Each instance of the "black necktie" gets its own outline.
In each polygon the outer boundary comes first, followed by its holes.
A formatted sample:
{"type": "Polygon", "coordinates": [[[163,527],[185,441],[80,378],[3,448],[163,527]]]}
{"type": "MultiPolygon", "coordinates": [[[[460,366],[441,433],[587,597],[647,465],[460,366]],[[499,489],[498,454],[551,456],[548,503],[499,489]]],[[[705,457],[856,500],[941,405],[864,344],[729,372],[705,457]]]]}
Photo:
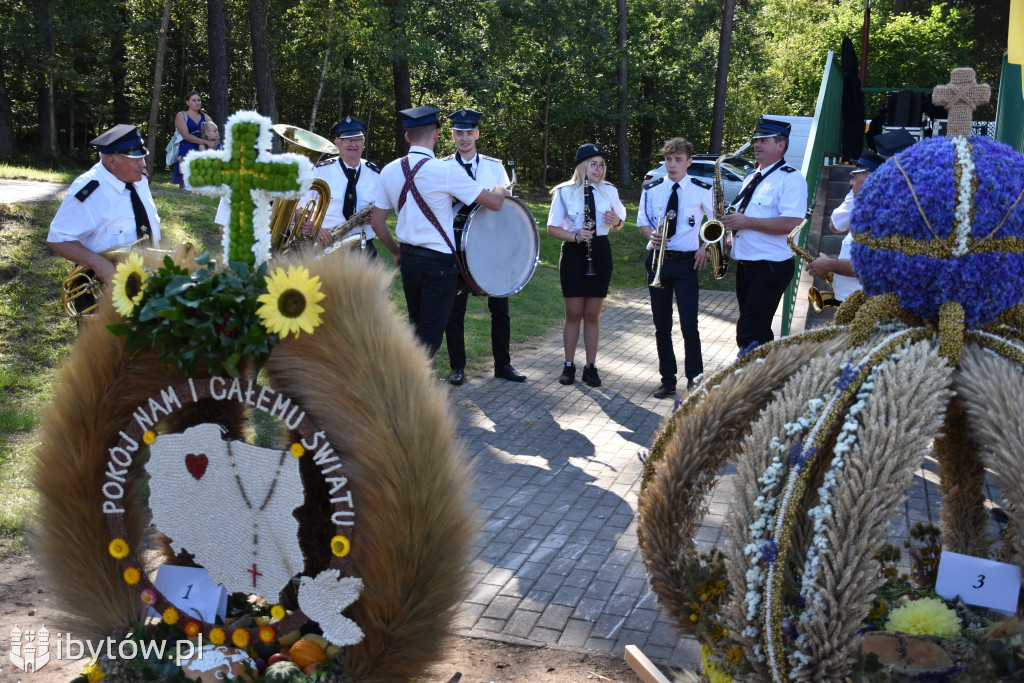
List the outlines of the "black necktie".
{"type": "Polygon", "coordinates": [[[470,178],[472,178],[475,180],[472,170],[472,162],[460,162],[466,171],[470,178]]]}
{"type": "Polygon", "coordinates": [[[136,231],[137,239],[151,238],[151,227],[148,215],[141,199],[133,183],[126,183],[126,188],[129,192],[136,223],[136,231]]]}
{"type": "Polygon", "coordinates": [[[358,174],[357,169],[350,168],[343,163],[342,168],[347,178],[347,184],[344,198],[343,209],[343,214],[346,219],[350,218],[355,211],[356,199],[356,187],[358,180],[358,174]]]}
{"type": "Polygon", "coordinates": [[[678,196],[677,191],[679,188],[679,183],[673,183],[671,190],[670,197],[667,204],[666,211],[666,239],[670,239],[676,234],[676,228],[678,209],[678,196]]]}

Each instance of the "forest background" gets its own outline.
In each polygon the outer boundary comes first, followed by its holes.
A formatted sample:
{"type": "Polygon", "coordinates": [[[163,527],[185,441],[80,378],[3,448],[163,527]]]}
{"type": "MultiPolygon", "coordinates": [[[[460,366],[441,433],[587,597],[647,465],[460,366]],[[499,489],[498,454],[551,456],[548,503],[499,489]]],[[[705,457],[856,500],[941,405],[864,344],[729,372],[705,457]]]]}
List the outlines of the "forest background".
{"type": "MultiPolygon", "coordinates": [[[[449,111],[465,107],[483,110],[481,151],[515,161],[521,184],[545,188],[568,177],[577,145],[591,140],[609,151],[610,180],[631,188],[656,161],[662,140],[680,134],[693,141],[698,152],[737,148],[762,114],[811,115],[828,51],[839,53],[844,35],[859,49],[866,0],[313,0],[0,0],[0,159],[51,167],[96,158],[86,142],[115,122],[136,122],[154,142],[158,173],[163,171],[163,148],[173,132],[173,118],[188,91],[199,90],[207,113],[220,124],[236,109],[255,109],[271,118],[327,135],[332,124],[349,112],[370,124],[365,157],[382,164],[404,152],[396,110],[428,103],[449,111]],[[712,130],[716,77],[728,77],[718,132],[712,130]],[[718,74],[720,36],[727,35],[725,70],[718,74]]],[[[975,119],[992,119],[1007,31],[1009,0],[876,0],[872,2],[867,86],[928,87],[947,82],[951,67],[971,64],[994,89],[992,104],[975,119]]],[[[867,117],[871,118],[881,99],[868,101],[867,117]]]]}

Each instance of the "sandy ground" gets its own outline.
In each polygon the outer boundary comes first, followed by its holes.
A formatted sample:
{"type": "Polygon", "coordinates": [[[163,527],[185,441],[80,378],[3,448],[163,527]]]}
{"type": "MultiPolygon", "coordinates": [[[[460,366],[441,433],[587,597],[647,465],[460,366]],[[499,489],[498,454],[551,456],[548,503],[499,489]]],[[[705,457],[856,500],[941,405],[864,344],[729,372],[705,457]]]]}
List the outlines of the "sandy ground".
{"type": "MultiPolygon", "coordinates": [[[[425,683],[447,683],[460,673],[459,683],[484,683],[508,681],[538,683],[557,683],[581,681],[602,681],[635,682],[640,680],[621,659],[601,654],[515,645],[489,640],[453,637],[443,653],[443,659],[415,681],[425,683]]],[[[4,683],[65,683],[79,674],[84,662],[52,659],[37,673],[24,673],[12,665],[10,658],[10,634],[16,625],[22,630],[39,629],[45,625],[52,634],[62,632],[60,625],[65,615],[58,607],[56,597],[44,588],[39,568],[27,553],[0,553],[0,680],[4,683]]]]}

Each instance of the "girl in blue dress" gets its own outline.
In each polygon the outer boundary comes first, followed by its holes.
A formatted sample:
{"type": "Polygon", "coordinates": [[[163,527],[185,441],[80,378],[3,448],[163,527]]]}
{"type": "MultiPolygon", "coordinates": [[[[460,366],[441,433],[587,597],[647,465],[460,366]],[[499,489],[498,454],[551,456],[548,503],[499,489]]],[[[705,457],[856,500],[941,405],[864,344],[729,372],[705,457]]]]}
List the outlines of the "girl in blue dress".
{"type": "Polygon", "coordinates": [[[205,145],[205,141],[200,136],[201,127],[207,121],[205,114],[201,112],[201,95],[196,91],[190,91],[185,98],[186,110],[177,113],[175,120],[175,127],[183,138],[179,146],[178,161],[173,168],[173,182],[183,188],[183,179],[180,169],[180,162],[192,151],[200,149],[200,145],[205,145]]]}

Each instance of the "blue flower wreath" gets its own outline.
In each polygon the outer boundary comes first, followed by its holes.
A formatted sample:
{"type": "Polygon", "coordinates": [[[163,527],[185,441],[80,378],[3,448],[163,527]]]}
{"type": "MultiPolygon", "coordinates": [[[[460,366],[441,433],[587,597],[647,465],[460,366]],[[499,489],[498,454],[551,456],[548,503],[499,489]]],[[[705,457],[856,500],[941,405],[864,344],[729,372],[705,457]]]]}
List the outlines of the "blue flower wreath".
{"type": "Polygon", "coordinates": [[[925,319],[937,320],[940,305],[950,300],[962,305],[967,327],[977,327],[993,320],[999,313],[1024,300],[1024,158],[1007,145],[982,137],[966,138],[971,164],[958,162],[956,146],[961,138],[931,138],[918,143],[886,162],[866,180],[858,196],[852,223],[855,241],[851,253],[854,269],[870,297],[895,292],[902,308],[925,319]],[[969,231],[966,254],[954,255],[957,203],[962,200],[961,187],[969,188],[969,231]]]}

